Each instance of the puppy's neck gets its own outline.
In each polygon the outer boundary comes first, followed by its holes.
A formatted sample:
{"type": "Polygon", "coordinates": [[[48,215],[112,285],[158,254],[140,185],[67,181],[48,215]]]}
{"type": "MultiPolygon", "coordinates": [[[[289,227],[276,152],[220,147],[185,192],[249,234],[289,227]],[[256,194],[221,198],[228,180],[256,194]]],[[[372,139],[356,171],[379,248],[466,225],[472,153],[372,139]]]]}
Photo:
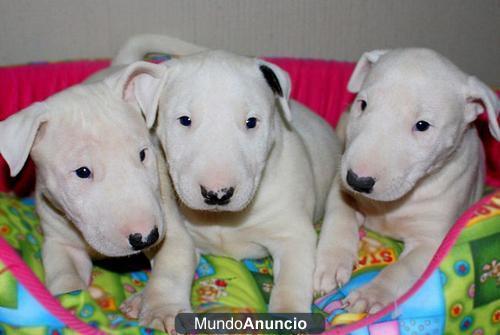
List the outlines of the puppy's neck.
{"type": "Polygon", "coordinates": [[[474,127],[470,127],[464,133],[461,139],[453,152],[449,155],[444,163],[430,174],[420,180],[409,195],[403,199],[406,202],[410,202],[414,204],[419,204],[424,208],[435,208],[434,203],[441,203],[449,208],[445,211],[450,225],[453,223],[463,210],[467,208],[480,198],[483,188],[485,170],[484,165],[484,154],[481,142],[474,127]],[[451,199],[445,204],[442,199],[451,199]]]}

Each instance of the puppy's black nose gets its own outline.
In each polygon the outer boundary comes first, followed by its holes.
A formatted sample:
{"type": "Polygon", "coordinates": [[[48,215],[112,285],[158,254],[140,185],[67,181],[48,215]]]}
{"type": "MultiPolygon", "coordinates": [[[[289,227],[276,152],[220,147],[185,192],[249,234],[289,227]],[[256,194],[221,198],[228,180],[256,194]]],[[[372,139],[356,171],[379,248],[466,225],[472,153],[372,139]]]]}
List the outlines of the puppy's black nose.
{"type": "Polygon", "coordinates": [[[346,180],[348,184],[349,185],[356,191],[363,193],[371,193],[372,190],[375,183],[375,179],[371,177],[360,177],[353,172],[353,171],[349,169],[347,173],[346,180]]]}
{"type": "Polygon", "coordinates": [[[129,237],[129,242],[132,247],[132,249],[138,251],[138,250],[142,250],[152,245],[158,240],[159,236],[158,228],[156,226],[143,241],[143,235],[139,233],[130,234],[129,237]]]}
{"type": "Polygon", "coordinates": [[[207,190],[204,186],[200,186],[201,192],[202,195],[206,204],[211,205],[222,205],[220,206],[227,205],[230,201],[230,200],[234,193],[234,187],[225,188],[219,189],[221,190],[215,191],[207,190]]]}

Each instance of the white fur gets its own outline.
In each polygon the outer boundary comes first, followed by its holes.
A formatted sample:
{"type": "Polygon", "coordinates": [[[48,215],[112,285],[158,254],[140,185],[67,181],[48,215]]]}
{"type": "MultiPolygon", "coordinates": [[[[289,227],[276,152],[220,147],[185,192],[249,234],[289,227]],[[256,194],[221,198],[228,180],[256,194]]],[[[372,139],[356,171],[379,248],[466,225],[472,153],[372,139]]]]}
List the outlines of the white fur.
{"type": "Polygon", "coordinates": [[[500,104],[494,93],[476,78],[468,76],[441,55],[426,49],[401,49],[390,51],[375,51],[364,54],[358,63],[349,83],[349,89],[358,95],[351,108],[346,131],[346,146],[340,170],[329,196],[325,218],[317,253],[315,277],[315,290],[324,292],[346,283],[351,275],[352,267],[357,258],[358,227],[362,225],[388,236],[404,241],[405,249],[398,262],[384,269],[375,280],[347,297],[348,310],[355,312],[368,311],[373,314],[406,292],[422,274],[446,234],[460,213],[480,197],[484,179],[484,164],[482,144],[472,123],[486,108],[492,132],[499,139],[497,119],[500,104]],[[346,182],[347,169],[352,169],[357,175],[374,177],[376,181],[372,193],[356,193],[346,182]],[[422,119],[432,124],[428,131],[417,131],[414,125],[422,119]],[[361,112],[361,100],[366,100],[367,108],[361,112]]]}
{"type": "Polygon", "coordinates": [[[196,265],[195,248],[198,252],[232,257],[238,259],[263,257],[270,254],[274,260],[275,285],[271,297],[269,311],[308,312],[312,301],[312,280],[316,235],[313,229],[313,221],[321,216],[324,210],[323,206],[333,177],[340,146],[331,128],[322,120],[304,107],[294,102],[289,103],[290,82],[287,74],[277,66],[258,59],[239,56],[220,51],[210,51],[165,62],[166,72],[166,83],[160,98],[157,133],[165,151],[174,187],[181,201],[181,209],[192,243],[177,241],[176,245],[166,243],[157,256],[150,280],[142,296],[136,296],[123,305],[123,309],[137,317],[137,309],[141,309],[139,316],[142,323],[172,331],[177,312],[190,310],[189,295],[192,275],[196,265]],[[200,191],[200,184],[214,190],[234,186],[234,195],[227,205],[207,205],[200,191]],[[261,65],[268,66],[275,73],[283,91],[283,96],[275,95],[259,69],[261,65]],[[244,122],[251,117],[258,117],[258,125],[253,129],[247,129],[244,122]],[[189,128],[178,123],[180,116],[190,116],[192,123],[189,128]]]}
{"type": "Polygon", "coordinates": [[[154,228],[158,228],[160,240],[164,233],[164,218],[160,198],[160,182],[157,169],[156,151],[138,106],[142,106],[147,119],[149,111],[147,103],[154,103],[154,93],[161,86],[162,68],[145,63],[138,63],[125,71],[121,71],[104,82],[75,86],[31,106],[0,123],[0,151],[9,165],[13,176],[20,171],[30,152],[37,169],[36,195],[37,209],[44,234],[43,259],[47,285],[52,293],[57,294],[87,287],[90,280],[91,268],[90,254],[99,254],[109,256],[120,256],[135,253],[129,242],[129,235],[139,233],[146,238],[154,228]],[[74,171],[85,166],[92,170],[92,177],[84,179],[78,177],[74,171]],[[149,92],[133,91],[137,85],[149,87],[149,92]],[[140,150],[145,150],[145,159],[141,163],[140,150]]]}
{"type": "Polygon", "coordinates": [[[203,51],[205,50],[205,48],[184,41],[176,38],[164,35],[146,34],[136,35],[127,40],[118,52],[112,63],[113,66],[124,65],[128,65],[138,60],[142,60],[147,53],[156,52],[162,52],[169,55],[180,56],[188,55],[203,51]]]}

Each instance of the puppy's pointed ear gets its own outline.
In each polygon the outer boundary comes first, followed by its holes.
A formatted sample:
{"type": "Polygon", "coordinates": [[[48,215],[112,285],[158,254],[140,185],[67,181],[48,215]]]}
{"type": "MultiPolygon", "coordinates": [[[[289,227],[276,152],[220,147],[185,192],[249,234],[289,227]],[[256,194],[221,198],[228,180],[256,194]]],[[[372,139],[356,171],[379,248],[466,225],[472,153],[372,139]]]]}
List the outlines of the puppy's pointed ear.
{"type": "Polygon", "coordinates": [[[13,115],[0,123],[0,152],[9,166],[11,176],[16,176],[22,169],[28,157],[34,142],[37,133],[42,123],[47,121],[48,108],[44,102],[36,103],[13,115]]]}
{"type": "Polygon", "coordinates": [[[369,52],[365,52],[361,57],[357,63],[355,68],[350,78],[348,85],[348,90],[352,93],[356,93],[360,91],[364,81],[370,70],[373,64],[375,64],[379,60],[381,56],[388,52],[388,50],[374,50],[369,52]]]}
{"type": "Polygon", "coordinates": [[[143,114],[146,120],[147,127],[151,128],[155,122],[161,92],[166,79],[166,75],[167,67],[161,64],[155,64],[139,61],[130,65],[107,78],[103,81],[127,102],[137,105],[143,114]]]}
{"type": "Polygon", "coordinates": [[[271,89],[278,100],[283,113],[287,122],[292,122],[292,117],[289,102],[291,91],[291,81],[288,73],[276,65],[259,59],[257,61],[260,70],[265,80],[271,89]]]}
{"type": "Polygon", "coordinates": [[[500,113],[500,102],[496,94],[486,85],[475,77],[471,76],[467,78],[466,91],[466,105],[465,120],[469,123],[475,120],[479,114],[483,113],[486,110],[488,118],[490,132],[497,141],[500,141],[500,130],[498,122],[498,117],[500,113]]]}

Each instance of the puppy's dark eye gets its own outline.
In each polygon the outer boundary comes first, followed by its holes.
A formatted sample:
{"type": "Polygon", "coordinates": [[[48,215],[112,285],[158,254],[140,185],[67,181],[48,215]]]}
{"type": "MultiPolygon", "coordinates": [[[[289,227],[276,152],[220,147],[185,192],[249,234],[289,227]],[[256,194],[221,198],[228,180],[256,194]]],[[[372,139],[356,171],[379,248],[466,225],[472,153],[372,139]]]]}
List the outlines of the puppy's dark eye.
{"type": "Polygon", "coordinates": [[[425,131],[429,129],[430,125],[428,122],[422,120],[420,121],[419,121],[415,124],[414,129],[421,132],[425,131]]]}
{"type": "Polygon", "coordinates": [[[140,151],[140,159],[142,163],[145,159],[146,157],[146,149],[144,149],[140,151]]]}
{"type": "Polygon", "coordinates": [[[92,172],[89,168],[84,166],[85,167],[81,167],[76,170],[75,171],[75,172],[78,177],[83,179],[90,178],[92,174],[92,172]]]}
{"type": "Polygon", "coordinates": [[[251,117],[246,120],[246,125],[247,129],[251,129],[256,127],[258,119],[254,117],[251,117]]]}
{"type": "Polygon", "coordinates": [[[360,105],[361,111],[364,111],[365,110],[367,106],[367,102],[364,100],[360,100],[360,105]]]}
{"type": "Polygon", "coordinates": [[[186,116],[182,116],[178,118],[179,121],[181,125],[188,127],[191,125],[191,121],[190,117],[186,116]]]}

